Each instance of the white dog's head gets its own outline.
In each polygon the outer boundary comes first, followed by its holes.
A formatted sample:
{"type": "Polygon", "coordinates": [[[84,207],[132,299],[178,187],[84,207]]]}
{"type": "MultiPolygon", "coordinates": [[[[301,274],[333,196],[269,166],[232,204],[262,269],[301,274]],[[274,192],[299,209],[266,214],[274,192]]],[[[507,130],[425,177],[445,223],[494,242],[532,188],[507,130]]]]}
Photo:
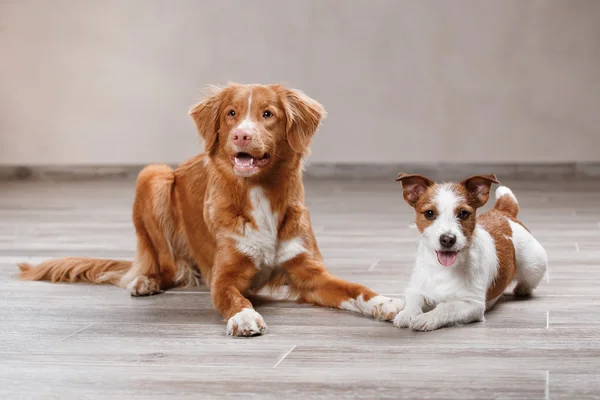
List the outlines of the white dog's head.
{"type": "Polygon", "coordinates": [[[476,209],[484,205],[489,200],[489,194],[492,183],[498,183],[496,175],[475,176],[468,178],[459,183],[448,183],[438,184],[427,178],[419,175],[400,173],[395,180],[403,183],[403,198],[416,210],[416,225],[422,236],[422,242],[429,251],[436,253],[439,264],[449,267],[459,264],[455,262],[462,257],[461,251],[469,246],[476,226],[476,209]]]}

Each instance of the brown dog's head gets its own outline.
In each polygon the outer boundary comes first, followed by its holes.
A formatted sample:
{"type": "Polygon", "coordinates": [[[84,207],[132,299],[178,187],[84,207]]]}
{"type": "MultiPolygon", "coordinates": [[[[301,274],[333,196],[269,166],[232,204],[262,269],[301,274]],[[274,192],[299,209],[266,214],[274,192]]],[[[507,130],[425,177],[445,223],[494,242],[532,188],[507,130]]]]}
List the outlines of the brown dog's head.
{"type": "Polygon", "coordinates": [[[325,114],[321,105],[298,90],[289,89],[281,85],[248,85],[230,84],[223,88],[211,88],[211,94],[203,101],[192,108],[190,112],[205,143],[205,150],[210,158],[221,168],[232,172],[237,176],[245,178],[263,176],[276,167],[286,163],[298,163],[307,151],[312,138],[325,114]]]}

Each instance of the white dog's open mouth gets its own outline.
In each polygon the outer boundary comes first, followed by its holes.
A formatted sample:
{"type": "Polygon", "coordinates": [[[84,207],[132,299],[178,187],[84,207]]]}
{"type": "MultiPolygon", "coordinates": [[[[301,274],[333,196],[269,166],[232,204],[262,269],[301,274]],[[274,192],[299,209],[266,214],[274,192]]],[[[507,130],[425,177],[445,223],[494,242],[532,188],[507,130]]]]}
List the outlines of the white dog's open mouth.
{"type": "Polygon", "coordinates": [[[455,263],[457,256],[457,252],[453,251],[437,251],[437,256],[439,263],[445,266],[451,266],[455,263]]]}
{"type": "Polygon", "coordinates": [[[260,159],[244,152],[240,152],[235,156],[231,157],[235,172],[239,175],[244,176],[249,176],[259,171],[259,169],[267,165],[271,160],[270,155],[265,153],[260,159]]]}

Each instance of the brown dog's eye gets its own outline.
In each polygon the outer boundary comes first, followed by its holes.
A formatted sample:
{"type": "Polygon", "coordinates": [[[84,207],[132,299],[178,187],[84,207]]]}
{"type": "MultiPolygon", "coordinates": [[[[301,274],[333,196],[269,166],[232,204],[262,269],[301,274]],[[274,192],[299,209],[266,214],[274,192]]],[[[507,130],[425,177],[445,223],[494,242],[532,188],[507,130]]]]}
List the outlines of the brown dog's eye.
{"type": "Polygon", "coordinates": [[[267,110],[263,112],[263,117],[266,118],[270,118],[274,115],[269,111],[267,110]]]}
{"type": "Polygon", "coordinates": [[[465,210],[461,210],[458,214],[458,218],[462,220],[463,220],[467,219],[470,215],[470,213],[469,212],[465,210]]]}
{"type": "Polygon", "coordinates": [[[234,111],[233,109],[229,111],[227,115],[231,117],[234,117],[236,114],[235,109],[234,111]]]}
{"type": "Polygon", "coordinates": [[[423,214],[427,220],[435,220],[436,216],[434,212],[432,210],[428,210],[423,213],[423,214]]]}

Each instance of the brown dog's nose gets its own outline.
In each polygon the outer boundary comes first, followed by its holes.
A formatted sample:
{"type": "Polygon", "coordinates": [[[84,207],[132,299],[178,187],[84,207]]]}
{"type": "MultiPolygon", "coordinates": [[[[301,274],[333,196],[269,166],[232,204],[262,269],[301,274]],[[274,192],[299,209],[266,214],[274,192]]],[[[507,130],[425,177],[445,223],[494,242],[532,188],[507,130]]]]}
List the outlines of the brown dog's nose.
{"type": "Polygon", "coordinates": [[[244,130],[238,129],[237,129],[232,132],[232,140],[234,144],[240,148],[244,148],[245,147],[249,144],[251,143],[253,135],[252,133],[244,130]]]}

